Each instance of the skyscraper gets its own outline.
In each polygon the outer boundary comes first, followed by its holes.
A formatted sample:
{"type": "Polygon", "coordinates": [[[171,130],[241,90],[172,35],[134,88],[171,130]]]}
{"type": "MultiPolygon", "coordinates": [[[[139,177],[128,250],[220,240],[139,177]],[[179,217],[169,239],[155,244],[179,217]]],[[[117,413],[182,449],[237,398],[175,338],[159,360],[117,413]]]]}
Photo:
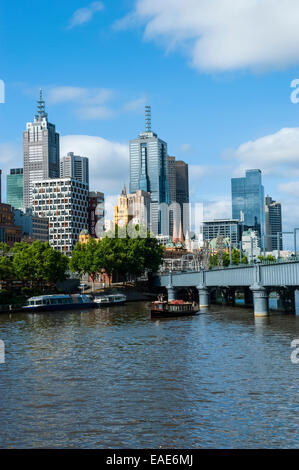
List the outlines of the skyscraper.
{"type": "Polygon", "coordinates": [[[11,169],[9,174],[7,176],[7,203],[16,209],[20,209],[24,207],[23,196],[23,171],[22,167],[17,169],[11,169]]]}
{"type": "Polygon", "coordinates": [[[60,163],[60,178],[72,178],[81,181],[81,182],[89,184],[89,162],[88,157],[76,156],[72,151],[65,156],[61,158],[60,163]]]}
{"type": "Polygon", "coordinates": [[[100,192],[89,192],[88,201],[88,209],[89,229],[89,233],[92,238],[100,238],[104,232],[105,218],[105,198],[104,193],[100,192]]]}
{"type": "Polygon", "coordinates": [[[172,202],[176,202],[177,198],[177,191],[176,180],[177,176],[176,167],[176,158],[172,156],[168,156],[168,173],[169,187],[170,203],[172,202]]]}
{"type": "Polygon", "coordinates": [[[265,199],[265,212],[266,234],[266,250],[269,251],[278,250],[278,244],[280,250],[283,250],[282,235],[281,236],[282,228],[282,216],[281,203],[274,201],[269,195],[265,199]],[[278,241],[278,236],[279,238],[279,244],[278,241]]]}
{"type": "Polygon", "coordinates": [[[182,225],[184,232],[184,236],[189,230],[189,169],[188,165],[183,161],[176,161],[176,201],[180,204],[181,210],[181,219],[182,225]]]}
{"type": "Polygon", "coordinates": [[[35,116],[33,122],[27,123],[26,130],[23,134],[23,148],[24,170],[24,205],[26,209],[32,206],[32,186],[34,181],[51,178],[59,178],[59,134],[57,133],[54,125],[48,122],[48,116],[45,110],[45,101],[43,100],[42,91],[40,91],[40,98],[38,102],[37,114],[35,116]]]}
{"type": "Polygon", "coordinates": [[[243,224],[245,229],[247,228],[251,228],[257,231],[260,237],[263,237],[265,232],[265,216],[264,193],[264,188],[262,184],[262,175],[260,169],[255,169],[251,170],[246,170],[245,178],[232,178],[231,182],[232,196],[232,218],[240,220],[243,224]]]}
{"type": "Polygon", "coordinates": [[[171,204],[169,212],[169,234],[171,238],[177,228],[178,227],[174,227],[174,220],[176,223],[178,218],[180,218],[180,212],[177,208],[176,203],[177,196],[176,189],[176,159],[172,156],[168,156],[168,174],[169,186],[170,204],[171,204]]]}
{"type": "Polygon", "coordinates": [[[167,143],[160,139],[151,129],[151,114],[150,107],[146,106],[146,121],[145,132],[140,134],[138,138],[130,141],[130,194],[140,190],[151,193],[151,229],[156,235],[162,232],[162,223],[161,216],[160,205],[164,203],[169,204],[170,200],[169,192],[168,171],[168,160],[167,143]]]}
{"type": "Polygon", "coordinates": [[[183,204],[189,204],[189,182],[188,165],[183,161],[176,161],[176,157],[170,156],[168,158],[168,176],[170,192],[170,202],[172,205],[170,211],[170,235],[173,236],[174,229],[179,231],[181,225],[185,236],[189,228],[189,207],[183,204]],[[177,203],[180,207],[178,208],[172,203],[177,203]],[[174,220],[176,220],[176,227],[174,227],[174,220]]]}

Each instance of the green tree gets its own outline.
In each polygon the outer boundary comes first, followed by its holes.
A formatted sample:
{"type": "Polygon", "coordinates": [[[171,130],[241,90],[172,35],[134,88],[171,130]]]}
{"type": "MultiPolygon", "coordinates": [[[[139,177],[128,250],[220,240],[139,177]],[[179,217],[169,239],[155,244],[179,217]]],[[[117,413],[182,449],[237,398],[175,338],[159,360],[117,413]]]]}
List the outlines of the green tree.
{"type": "Polygon", "coordinates": [[[261,262],[267,261],[270,262],[276,263],[277,261],[277,260],[274,256],[269,254],[265,258],[263,255],[259,255],[258,258],[261,262]]]}
{"type": "Polygon", "coordinates": [[[9,281],[14,279],[14,273],[13,264],[11,259],[5,256],[0,256],[0,281],[9,281]]]}
{"type": "MultiPolygon", "coordinates": [[[[239,265],[240,263],[240,252],[238,249],[234,248],[232,251],[232,265],[239,265]]],[[[226,251],[223,254],[223,267],[228,267],[230,264],[230,253],[226,251]]],[[[214,255],[214,267],[218,267],[218,256],[216,252],[214,255]]],[[[248,264],[248,260],[244,253],[242,255],[242,264],[248,264]]],[[[211,255],[210,262],[210,269],[212,269],[213,265],[213,255],[211,255]]]]}
{"type": "Polygon", "coordinates": [[[151,271],[157,271],[162,262],[164,254],[164,249],[151,234],[142,228],[135,230],[133,238],[129,236],[127,228],[122,228],[116,227],[117,237],[108,235],[98,242],[92,240],[87,244],[83,245],[78,243],[74,250],[70,264],[71,270],[83,274],[88,273],[94,281],[97,274],[104,270],[109,277],[116,276],[123,281],[128,280],[128,275],[139,276],[143,274],[146,270],[151,271]],[[145,237],[141,237],[139,234],[144,235],[145,232],[145,237]]]}
{"type": "Polygon", "coordinates": [[[67,272],[69,265],[69,259],[62,253],[58,251],[53,249],[49,245],[48,244],[42,254],[42,260],[43,266],[42,275],[43,279],[54,284],[58,281],[64,281],[67,277],[67,272]]]}
{"type": "Polygon", "coordinates": [[[37,241],[32,244],[20,243],[15,244],[14,249],[13,265],[16,276],[18,279],[28,281],[33,285],[34,283],[42,287],[45,282],[49,282],[54,283],[65,279],[68,266],[68,260],[65,255],[55,250],[47,243],[37,241]]]}
{"type": "Polygon", "coordinates": [[[2,242],[0,244],[0,255],[3,256],[7,255],[10,251],[10,248],[6,243],[2,242]]]}
{"type": "Polygon", "coordinates": [[[73,272],[78,272],[81,276],[87,273],[92,280],[93,286],[96,279],[97,275],[101,270],[101,267],[99,261],[99,246],[100,242],[96,242],[92,237],[88,243],[84,244],[78,243],[77,244],[72,254],[72,258],[70,260],[70,267],[73,272]]]}
{"type": "Polygon", "coordinates": [[[35,261],[32,256],[32,252],[29,244],[23,242],[14,244],[14,249],[13,266],[17,279],[30,282],[32,286],[35,276],[35,271],[36,267],[35,265],[35,261]]]}

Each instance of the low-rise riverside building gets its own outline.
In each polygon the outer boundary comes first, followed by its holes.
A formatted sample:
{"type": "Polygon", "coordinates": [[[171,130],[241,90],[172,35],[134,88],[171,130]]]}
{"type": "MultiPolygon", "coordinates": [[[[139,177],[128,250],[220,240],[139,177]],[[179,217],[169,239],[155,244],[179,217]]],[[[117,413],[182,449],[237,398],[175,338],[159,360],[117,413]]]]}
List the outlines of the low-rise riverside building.
{"type": "Polygon", "coordinates": [[[27,242],[38,240],[42,242],[49,242],[49,219],[46,217],[41,217],[34,215],[32,209],[26,209],[26,211],[14,209],[14,217],[15,225],[20,226],[22,230],[22,240],[27,242]]]}
{"type": "Polygon", "coordinates": [[[88,184],[71,178],[62,179],[51,179],[34,182],[32,191],[33,199],[33,213],[41,217],[47,217],[49,220],[49,241],[51,246],[67,255],[71,255],[71,253],[79,239],[80,232],[88,226],[88,204],[89,188],[88,184]]]}
{"type": "Polygon", "coordinates": [[[0,241],[5,243],[11,247],[17,242],[20,242],[22,237],[22,232],[21,227],[15,224],[13,208],[9,205],[0,203],[0,241]]]}

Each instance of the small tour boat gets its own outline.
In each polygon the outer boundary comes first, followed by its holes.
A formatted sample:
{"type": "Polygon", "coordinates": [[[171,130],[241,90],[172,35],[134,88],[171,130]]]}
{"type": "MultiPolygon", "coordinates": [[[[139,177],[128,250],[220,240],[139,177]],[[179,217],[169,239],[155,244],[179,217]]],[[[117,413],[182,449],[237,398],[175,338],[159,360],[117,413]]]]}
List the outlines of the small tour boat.
{"type": "Polygon", "coordinates": [[[105,295],[97,297],[94,298],[94,301],[97,305],[99,307],[111,306],[116,305],[122,305],[127,301],[127,297],[125,295],[121,294],[113,294],[109,295],[105,295]]]}
{"type": "Polygon", "coordinates": [[[60,311],[67,310],[84,309],[95,308],[96,305],[93,299],[90,295],[80,294],[74,295],[44,295],[30,298],[27,302],[23,309],[26,313],[39,312],[60,311]]]}
{"type": "Polygon", "coordinates": [[[198,306],[194,303],[190,302],[185,302],[182,300],[167,301],[161,300],[157,300],[159,301],[152,302],[151,310],[151,314],[152,318],[162,317],[160,318],[176,317],[189,316],[197,314],[199,310],[198,306]]]}

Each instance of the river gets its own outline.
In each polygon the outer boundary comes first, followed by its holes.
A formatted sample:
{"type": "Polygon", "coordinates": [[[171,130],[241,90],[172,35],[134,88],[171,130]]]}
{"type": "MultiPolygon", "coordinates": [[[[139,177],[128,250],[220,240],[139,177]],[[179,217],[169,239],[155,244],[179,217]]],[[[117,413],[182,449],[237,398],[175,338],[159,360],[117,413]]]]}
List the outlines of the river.
{"type": "Polygon", "coordinates": [[[254,319],[251,309],[213,306],[209,312],[182,319],[150,320],[148,303],[140,302],[98,311],[94,310],[82,313],[59,313],[28,315],[0,315],[0,339],[5,342],[5,364],[0,364],[0,448],[9,448],[248,448],[298,448],[299,404],[298,386],[299,365],[291,362],[291,341],[299,338],[299,317],[295,315],[274,314],[265,319],[254,319]]]}

